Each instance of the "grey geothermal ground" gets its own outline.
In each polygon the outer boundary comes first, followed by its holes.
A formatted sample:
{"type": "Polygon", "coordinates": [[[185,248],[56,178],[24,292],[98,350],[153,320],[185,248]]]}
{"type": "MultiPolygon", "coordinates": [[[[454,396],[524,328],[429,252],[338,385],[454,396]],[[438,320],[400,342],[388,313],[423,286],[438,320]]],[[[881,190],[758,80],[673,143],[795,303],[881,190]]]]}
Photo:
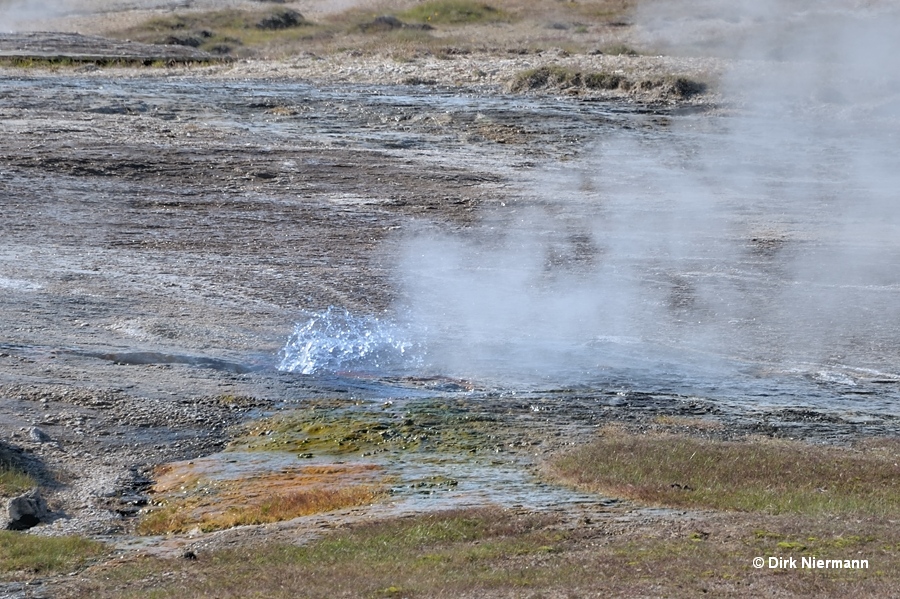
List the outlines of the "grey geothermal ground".
{"type": "MultiPolygon", "coordinates": [[[[107,533],[128,530],[135,490],[143,487],[149,465],[206,454],[223,447],[238,424],[262,410],[340,394],[380,400],[406,391],[352,385],[277,371],[278,355],[302,312],[337,305],[359,314],[382,314],[402,291],[392,277],[407,229],[458,232],[476,226],[480,211],[508,204],[541,203],[547,165],[578,159],[588,139],[634,129],[661,136],[676,118],[670,110],[497,95],[480,98],[410,87],[319,88],[290,82],[226,81],[148,74],[118,79],[91,73],[7,73],[0,99],[3,148],[0,179],[3,206],[0,308],[5,331],[0,350],[0,429],[5,442],[23,449],[46,485],[54,517],[45,532],[107,533]],[[515,143],[498,143],[496,137],[516,132],[515,143]]],[[[482,388],[482,400],[500,414],[550,401],[552,430],[528,433],[541,437],[564,430],[587,435],[599,421],[640,418],[662,413],[718,414],[730,421],[734,434],[747,430],[829,438],[896,431],[894,416],[871,414],[858,403],[818,413],[807,406],[739,407],[677,393],[620,394],[621,384],[566,391],[557,384],[549,400],[536,389],[524,404],[482,388]]]]}
{"type": "MultiPolygon", "coordinates": [[[[862,289],[858,306],[885,316],[863,339],[841,337],[842,354],[820,363],[794,357],[792,310],[772,315],[757,329],[748,324],[770,307],[790,305],[785,294],[809,260],[828,257],[837,216],[762,218],[771,206],[730,199],[702,223],[730,225],[703,231],[732,267],[691,257],[668,263],[653,240],[674,240],[655,226],[631,239],[628,223],[652,223],[653,208],[609,229],[614,240],[604,248],[591,205],[593,197],[642,180],[659,165],[614,172],[593,169],[595,155],[630,157],[618,144],[623,135],[649,144],[676,129],[692,133],[675,139],[680,153],[691,154],[699,136],[720,127],[719,115],[697,113],[688,106],[505,94],[501,91],[379,84],[303,84],[261,65],[264,77],[241,64],[224,77],[220,69],[3,71],[0,96],[0,442],[40,479],[51,513],[35,534],[81,533],[111,540],[125,550],[176,552],[186,546],[238,543],[245,535],[299,539],[335,519],[353,519],[361,512],[324,516],[280,527],[243,529],[200,539],[135,540],[131,535],[155,464],[216,453],[252,418],[309,401],[337,397],[366,402],[408,402],[445,395],[464,409],[496,419],[506,466],[534,473],[543,455],[590,436],[605,421],[649,424],[659,414],[714,418],[727,425],[713,434],[728,437],[751,433],[842,442],[863,436],[898,434],[892,284],[862,289]],[[412,314],[427,323],[431,298],[417,284],[432,263],[415,258],[445,249],[470,257],[473,246],[456,242],[470,234],[485,255],[517,254],[509,236],[526,236],[523,262],[537,246],[545,253],[538,269],[548,290],[588,295],[596,290],[571,281],[584,274],[609,274],[597,265],[608,261],[624,293],[605,296],[623,318],[601,341],[640,353],[639,336],[663,343],[686,330],[684,351],[695,361],[739,360],[750,383],[729,385],[725,367],[679,385],[655,378],[662,368],[625,377],[620,359],[601,377],[563,382],[566,363],[585,373],[584,358],[525,344],[508,352],[522,365],[541,355],[560,378],[515,385],[507,372],[445,359],[457,346],[437,338],[437,359],[421,377],[410,371],[380,373],[374,380],[343,373],[311,376],[277,370],[281,353],[296,322],[334,305],[358,315],[412,314]],[[733,308],[743,347],[697,341],[712,331],[683,324],[698,316],[717,323],[708,290],[754,299],[753,311],[733,308]],[[624,306],[638,296],[654,299],[648,313],[667,319],[630,322],[636,312],[624,306]],[[790,374],[794,381],[774,391],[762,382],[771,372],[790,374]],[[549,241],[533,242],[537,223],[547,220],[549,241]],[[421,239],[456,239],[421,251],[421,239]],[[782,355],[766,362],[771,347],[782,355]]],[[[534,315],[580,308],[541,299],[522,299],[525,287],[513,280],[506,288],[487,285],[486,307],[506,306],[542,331],[534,315]]],[[[592,504],[572,491],[573,502],[547,506],[570,515],[639,514],[643,522],[676,516],[598,499],[592,504]]],[[[447,297],[484,290],[479,278],[455,277],[429,285],[447,297]]],[[[399,502],[370,509],[370,514],[423,508],[399,502]]],[[[844,289],[832,280],[814,279],[825,289],[844,289]]],[[[629,215],[615,201],[598,208],[629,215]]],[[[869,258],[894,254],[890,243],[869,258]]],[[[474,344],[476,358],[492,346],[474,344]]]]}

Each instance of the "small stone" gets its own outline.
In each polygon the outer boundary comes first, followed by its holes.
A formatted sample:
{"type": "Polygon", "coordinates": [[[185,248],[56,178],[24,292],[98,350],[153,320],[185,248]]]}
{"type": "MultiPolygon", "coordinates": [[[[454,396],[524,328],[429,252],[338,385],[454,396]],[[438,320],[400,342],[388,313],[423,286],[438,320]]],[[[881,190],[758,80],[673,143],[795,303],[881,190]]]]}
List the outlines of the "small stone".
{"type": "Polygon", "coordinates": [[[40,429],[36,427],[31,427],[28,432],[29,438],[33,441],[41,443],[45,443],[50,441],[52,438],[40,429]]]}

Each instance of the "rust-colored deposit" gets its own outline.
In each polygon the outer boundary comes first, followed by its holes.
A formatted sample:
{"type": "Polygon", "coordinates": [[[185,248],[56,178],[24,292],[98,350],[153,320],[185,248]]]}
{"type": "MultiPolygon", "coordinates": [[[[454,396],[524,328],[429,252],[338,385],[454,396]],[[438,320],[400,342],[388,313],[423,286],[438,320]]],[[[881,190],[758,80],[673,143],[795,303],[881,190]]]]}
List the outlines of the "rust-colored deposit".
{"type": "Polygon", "coordinates": [[[141,534],[159,534],[185,532],[197,528],[204,532],[251,524],[262,524],[287,520],[295,517],[373,503],[387,494],[382,467],[369,464],[318,464],[286,467],[275,471],[242,472],[238,469],[217,469],[208,460],[193,462],[177,462],[158,467],[155,472],[156,483],[152,490],[154,496],[153,507],[145,513],[137,529],[141,534]]]}

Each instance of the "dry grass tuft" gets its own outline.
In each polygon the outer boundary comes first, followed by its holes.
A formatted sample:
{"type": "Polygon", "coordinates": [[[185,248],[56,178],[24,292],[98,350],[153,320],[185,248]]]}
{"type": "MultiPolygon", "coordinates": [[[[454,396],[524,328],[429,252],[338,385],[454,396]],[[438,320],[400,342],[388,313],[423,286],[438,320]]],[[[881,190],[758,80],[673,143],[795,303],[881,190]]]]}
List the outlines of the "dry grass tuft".
{"type": "Polygon", "coordinates": [[[680,76],[663,77],[635,80],[616,73],[600,72],[583,72],[565,66],[549,65],[526,70],[518,74],[514,77],[510,86],[511,91],[519,92],[548,89],[556,89],[577,92],[581,90],[599,90],[629,92],[633,90],[652,93],[662,98],[687,98],[706,92],[707,84],[680,76]]]}
{"type": "Polygon", "coordinates": [[[900,467],[891,449],[825,447],[796,442],[759,439],[736,442],[707,440],[669,434],[634,434],[607,427],[596,441],[558,456],[551,462],[550,471],[561,480],[610,495],[624,497],[652,504],[772,513],[791,513],[815,516],[828,514],[885,517],[900,511],[900,467]]]}
{"type": "Polygon", "coordinates": [[[16,461],[11,454],[0,445],[0,497],[13,497],[37,486],[37,481],[16,464],[16,461]]]}

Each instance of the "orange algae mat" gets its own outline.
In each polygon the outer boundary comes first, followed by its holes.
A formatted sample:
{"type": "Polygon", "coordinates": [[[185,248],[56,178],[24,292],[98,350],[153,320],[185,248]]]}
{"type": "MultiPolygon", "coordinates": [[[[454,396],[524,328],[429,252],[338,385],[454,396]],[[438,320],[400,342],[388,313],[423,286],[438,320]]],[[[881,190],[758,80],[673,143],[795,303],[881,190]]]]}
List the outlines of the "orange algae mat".
{"type": "Polygon", "coordinates": [[[250,459],[240,460],[238,454],[226,453],[188,462],[176,462],[158,467],[154,474],[157,482],[152,489],[154,507],[145,514],[137,530],[144,534],[157,534],[185,532],[195,529],[210,531],[248,524],[262,524],[287,520],[300,516],[373,503],[387,494],[383,470],[379,465],[350,463],[330,464],[285,465],[275,470],[261,468],[258,460],[250,459]]]}

